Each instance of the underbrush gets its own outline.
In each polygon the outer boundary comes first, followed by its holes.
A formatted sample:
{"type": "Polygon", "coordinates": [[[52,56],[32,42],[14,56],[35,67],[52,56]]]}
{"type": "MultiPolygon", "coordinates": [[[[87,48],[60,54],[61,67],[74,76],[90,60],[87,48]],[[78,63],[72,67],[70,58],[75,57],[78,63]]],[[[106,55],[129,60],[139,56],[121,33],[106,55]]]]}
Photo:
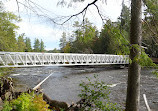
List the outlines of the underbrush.
{"type": "Polygon", "coordinates": [[[9,72],[11,72],[13,68],[0,68],[0,77],[6,76],[7,75],[11,73],[9,72]]]}
{"type": "Polygon", "coordinates": [[[9,102],[10,101],[5,101],[3,106],[3,110],[1,111],[50,111],[52,110],[48,109],[49,105],[43,100],[43,97],[40,93],[39,95],[35,94],[33,92],[29,94],[27,93],[22,93],[18,98],[13,100],[9,102]]]}
{"type": "Polygon", "coordinates": [[[121,109],[116,103],[112,103],[109,98],[110,91],[108,87],[103,81],[99,81],[96,75],[95,77],[94,75],[95,81],[91,81],[91,79],[90,78],[86,78],[88,79],[88,82],[82,82],[80,85],[81,89],[82,87],[81,94],[79,94],[79,97],[81,97],[82,103],[80,105],[81,108],[80,111],[94,111],[92,110],[97,111],[121,111],[121,109]]]}
{"type": "Polygon", "coordinates": [[[90,78],[86,78],[88,79],[86,82],[84,81],[83,80],[81,84],[78,85],[81,87],[81,92],[78,96],[82,99],[80,101],[76,103],[76,106],[71,105],[69,105],[74,107],[69,107],[69,108],[65,110],[61,108],[63,102],[58,102],[54,100],[50,100],[49,102],[43,101],[45,100],[43,94],[39,93],[33,93],[35,92],[27,93],[23,93],[19,95],[16,99],[13,99],[9,101],[6,101],[8,100],[10,100],[6,98],[3,100],[6,100],[4,103],[2,111],[122,111],[122,109],[116,103],[112,103],[110,100],[109,96],[110,92],[109,87],[102,81],[98,81],[100,80],[96,77],[98,76],[94,76],[95,81],[94,79],[93,82],[90,78]],[[58,105],[59,107],[56,106],[58,105]],[[47,104],[48,103],[50,104],[47,104]]]}

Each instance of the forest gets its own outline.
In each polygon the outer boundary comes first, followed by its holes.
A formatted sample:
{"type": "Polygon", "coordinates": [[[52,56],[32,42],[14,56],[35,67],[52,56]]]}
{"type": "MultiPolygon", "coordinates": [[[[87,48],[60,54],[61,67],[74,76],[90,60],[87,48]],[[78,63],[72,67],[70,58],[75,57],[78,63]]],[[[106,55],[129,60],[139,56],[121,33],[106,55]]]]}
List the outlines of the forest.
{"type": "Polygon", "coordinates": [[[27,38],[24,33],[22,34],[18,34],[17,31],[19,28],[20,27],[16,25],[16,23],[21,21],[20,17],[19,17],[14,14],[10,12],[5,11],[3,5],[1,1],[0,4],[0,22],[1,20],[0,25],[0,51],[21,52],[44,52],[45,50],[45,46],[43,40],[39,40],[38,38],[35,38],[33,46],[33,49],[32,46],[31,40],[28,36],[27,38]]]}
{"type": "MultiPolygon", "coordinates": [[[[129,45],[130,23],[130,18],[131,13],[130,12],[130,8],[128,7],[124,4],[122,4],[122,8],[121,13],[116,22],[112,22],[110,19],[106,21],[101,30],[100,32],[94,24],[93,24],[87,19],[84,20],[84,23],[80,23],[76,20],[73,25],[73,29],[74,29],[71,34],[63,32],[61,37],[59,47],[60,45],[60,50],[56,49],[47,52],[52,52],[73,53],[80,53],[109,54],[129,54],[130,45],[129,45]]],[[[19,17],[12,13],[4,10],[2,2],[0,4],[0,22],[1,20],[0,27],[0,51],[29,52],[44,52],[45,50],[45,46],[43,40],[39,40],[37,37],[34,41],[33,46],[29,37],[25,37],[25,34],[19,34],[15,31],[19,28],[16,24],[16,23],[22,21],[19,17]]],[[[149,1],[151,0],[147,0],[145,3],[144,17],[142,21],[143,28],[142,33],[142,46],[146,53],[151,57],[158,57],[158,15],[157,11],[158,5],[155,0],[149,1]]]]}
{"type": "MultiPolygon", "coordinates": [[[[129,8],[124,4],[122,4],[122,8],[121,13],[116,22],[112,22],[111,20],[107,20],[100,32],[98,29],[97,31],[97,27],[91,23],[87,18],[84,22],[85,23],[80,23],[76,20],[73,25],[74,29],[71,34],[63,32],[60,40],[60,44],[59,44],[61,52],[68,53],[84,53],[105,54],[126,54],[128,55],[130,51],[129,52],[130,47],[129,40],[130,29],[131,9],[129,8]]],[[[144,17],[142,21],[142,47],[145,51],[150,57],[158,57],[158,12],[157,14],[158,4],[153,0],[147,0],[145,3],[144,7],[145,7],[144,13],[144,17]]]]}

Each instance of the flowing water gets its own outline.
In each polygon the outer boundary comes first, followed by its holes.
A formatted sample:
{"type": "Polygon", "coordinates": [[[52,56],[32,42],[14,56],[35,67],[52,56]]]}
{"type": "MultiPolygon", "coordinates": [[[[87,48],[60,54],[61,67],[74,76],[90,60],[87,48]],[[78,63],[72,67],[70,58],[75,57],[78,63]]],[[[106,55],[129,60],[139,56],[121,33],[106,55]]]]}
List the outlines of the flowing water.
{"type": "MultiPolygon", "coordinates": [[[[89,66],[61,67],[55,66],[57,67],[43,67],[21,68],[15,68],[11,75],[10,75],[13,79],[14,77],[15,83],[16,85],[19,90],[25,90],[28,88],[32,88],[34,87],[41,81],[50,74],[52,74],[52,76],[47,79],[41,86],[43,90],[43,92],[47,94],[51,99],[59,100],[60,101],[64,101],[70,104],[72,103],[70,102],[76,102],[81,99],[78,96],[79,92],[80,94],[80,89],[79,85],[81,81],[88,82],[86,76],[92,79],[93,82],[94,78],[94,74],[98,75],[99,80],[103,81],[108,84],[109,84],[111,92],[110,97],[113,102],[117,102],[119,104],[124,107],[125,105],[126,96],[127,82],[127,78],[128,70],[127,68],[123,69],[116,68],[109,66],[89,66]]],[[[140,99],[141,103],[140,111],[145,111],[146,109],[145,105],[142,94],[146,94],[149,104],[150,107],[156,111],[158,111],[158,78],[156,78],[156,76],[152,74],[153,69],[142,69],[141,76],[141,94],[140,99]]]]}

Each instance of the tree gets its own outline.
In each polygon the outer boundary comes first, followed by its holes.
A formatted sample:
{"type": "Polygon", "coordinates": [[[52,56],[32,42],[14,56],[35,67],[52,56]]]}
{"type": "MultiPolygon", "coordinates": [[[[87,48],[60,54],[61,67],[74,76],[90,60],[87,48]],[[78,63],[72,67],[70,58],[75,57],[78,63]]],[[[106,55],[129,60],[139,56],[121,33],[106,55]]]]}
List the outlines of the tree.
{"type": "Polygon", "coordinates": [[[110,20],[108,24],[108,22],[106,23],[101,31],[98,41],[98,43],[94,45],[98,45],[97,44],[99,45],[97,49],[97,53],[102,53],[105,54],[103,53],[109,54],[113,54],[114,52],[114,47],[113,46],[115,45],[113,39],[111,35],[111,31],[110,33],[112,26],[112,24],[110,20]]]}
{"type": "Polygon", "coordinates": [[[24,34],[20,34],[22,35],[19,35],[17,42],[18,46],[18,51],[20,52],[24,52],[26,48],[26,44],[25,44],[24,40],[23,36],[24,38],[24,34]]]}
{"type": "Polygon", "coordinates": [[[26,37],[25,40],[25,46],[26,44],[25,52],[31,52],[32,51],[31,42],[30,38],[26,37]]]}
{"type": "Polygon", "coordinates": [[[141,12],[142,0],[132,0],[131,3],[131,20],[130,37],[130,44],[132,45],[130,51],[130,59],[133,61],[131,62],[133,63],[129,64],[128,75],[128,84],[127,89],[126,106],[126,111],[139,111],[140,95],[140,74],[141,68],[139,64],[135,59],[137,57],[139,58],[141,51],[140,47],[141,45],[141,37],[142,32],[141,25],[142,21],[141,16],[142,13],[141,12]]]}
{"type": "Polygon", "coordinates": [[[35,38],[34,45],[34,51],[36,52],[40,52],[40,42],[38,38],[35,38]]]}
{"type": "Polygon", "coordinates": [[[83,25],[76,21],[75,22],[73,25],[73,26],[75,29],[73,32],[72,36],[70,37],[74,37],[74,38],[73,42],[70,42],[71,52],[80,53],[93,53],[92,46],[93,48],[93,41],[97,34],[96,35],[97,30],[95,26],[91,25],[93,24],[89,22],[88,19],[85,19],[84,23],[83,25]]]}
{"type": "Polygon", "coordinates": [[[146,8],[145,13],[145,17],[143,21],[143,44],[146,48],[147,46],[146,52],[152,57],[158,57],[158,15],[157,11],[158,7],[158,3],[157,0],[145,0],[144,5],[145,3],[146,8]]]}
{"type": "Polygon", "coordinates": [[[59,50],[55,48],[52,50],[46,51],[49,53],[60,53],[60,50],[59,50]]]}
{"type": "Polygon", "coordinates": [[[103,27],[101,31],[99,36],[96,35],[96,37],[93,43],[93,52],[96,53],[105,54],[103,53],[110,54],[127,54],[125,55],[129,54],[128,36],[127,32],[124,30],[123,29],[120,34],[120,23],[119,21],[117,22],[111,22],[111,20],[108,20],[104,26],[103,27]]]}
{"type": "Polygon", "coordinates": [[[45,50],[44,42],[43,42],[41,38],[40,47],[40,52],[44,52],[45,50]]]}
{"type": "Polygon", "coordinates": [[[121,14],[119,18],[117,19],[119,19],[121,23],[120,26],[120,30],[126,30],[129,34],[130,28],[130,18],[131,18],[130,14],[130,10],[124,3],[124,2],[123,0],[122,7],[121,14]]]}
{"type": "Polygon", "coordinates": [[[64,52],[63,48],[66,46],[67,42],[66,37],[66,33],[64,31],[62,34],[62,38],[60,40],[60,44],[59,45],[62,53],[63,52],[64,52]]]}
{"type": "Polygon", "coordinates": [[[16,22],[20,21],[20,19],[15,15],[13,13],[7,12],[3,10],[3,5],[1,1],[0,3],[0,51],[18,51],[18,49],[16,37],[16,31],[18,28],[17,24],[16,26],[15,23],[16,22]]]}
{"type": "Polygon", "coordinates": [[[70,44],[69,41],[63,49],[64,53],[70,53],[70,44]]]}

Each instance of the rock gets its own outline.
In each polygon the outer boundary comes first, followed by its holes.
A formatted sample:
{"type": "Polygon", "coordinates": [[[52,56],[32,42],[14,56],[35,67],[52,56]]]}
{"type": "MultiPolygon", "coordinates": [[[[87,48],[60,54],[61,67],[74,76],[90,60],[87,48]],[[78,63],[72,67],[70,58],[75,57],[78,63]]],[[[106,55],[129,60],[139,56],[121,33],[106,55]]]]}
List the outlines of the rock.
{"type": "Polygon", "coordinates": [[[50,107],[54,107],[58,109],[61,108],[65,110],[69,109],[68,108],[68,104],[66,102],[62,102],[55,100],[50,99],[48,96],[43,93],[43,101],[44,99],[47,103],[48,105],[49,103],[50,107]]]}

